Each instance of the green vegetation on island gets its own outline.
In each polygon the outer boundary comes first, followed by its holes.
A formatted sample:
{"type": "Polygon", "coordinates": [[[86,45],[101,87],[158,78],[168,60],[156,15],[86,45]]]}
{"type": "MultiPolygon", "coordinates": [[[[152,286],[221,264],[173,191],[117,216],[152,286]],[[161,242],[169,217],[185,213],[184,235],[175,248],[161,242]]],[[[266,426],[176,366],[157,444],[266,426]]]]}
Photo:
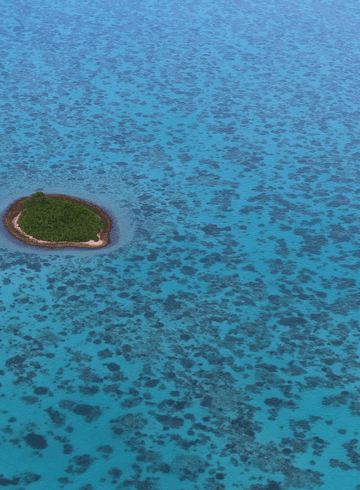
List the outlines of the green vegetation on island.
{"type": "Polygon", "coordinates": [[[63,199],[55,197],[45,198],[45,194],[41,192],[37,192],[28,199],[21,201],[22,206],[26,209],[22,211],[17,223],[25,233],[32,236],[37,239],[47,241],[55,241],[86,242],[91,240],[98,241],[97,235],[106,225],[106,220],[99,218],[94,210],[84,204],[77,203],[68,199],[63,199]]]}

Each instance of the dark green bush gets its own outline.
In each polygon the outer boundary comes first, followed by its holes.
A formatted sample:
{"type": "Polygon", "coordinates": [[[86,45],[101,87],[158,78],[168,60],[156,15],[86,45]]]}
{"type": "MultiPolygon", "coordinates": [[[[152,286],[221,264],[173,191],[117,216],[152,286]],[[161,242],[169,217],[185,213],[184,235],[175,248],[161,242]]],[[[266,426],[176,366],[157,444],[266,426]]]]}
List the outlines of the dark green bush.
{"type": "Polygon", "coordinates": [[[23,207],[27,207],[31,205],[32,203],[31,199],[26,199],[22,201],[21,202],[21,203],[23,207]]]}
{"type": "Polygon", "coordinates": [[[32,194],[31,198],[31,202],[34,204],[38,202],[40,202],[40,203],[45,201],[45,194],[41,192],[37,192],[34,194],[32,194]]]}
{"type": "Polygon", "coordinates": [[[23,207],[28,207],[31,205],[33,205],[39,203],[43,203],[45,200],[45,194],[41,192],[37,192],[31,195],[31,197],[22,201],[21,202],[21,203],[23,207]]]}

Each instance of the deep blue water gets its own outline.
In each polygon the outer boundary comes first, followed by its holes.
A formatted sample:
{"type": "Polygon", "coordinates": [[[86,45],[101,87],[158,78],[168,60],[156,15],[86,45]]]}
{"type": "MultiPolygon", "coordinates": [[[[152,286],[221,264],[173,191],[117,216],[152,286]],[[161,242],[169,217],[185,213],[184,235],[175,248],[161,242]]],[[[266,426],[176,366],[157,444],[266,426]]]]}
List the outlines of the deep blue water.
{"type": "Polygon", "coordinates": [[[100,250],[50,249],[26,246],[11,236],[0,223],[0,487],[41,490],[230,490],[360,490],[360,314],[359,270],[360,266],[360,140],[359,125],[360,7],[355,1],[136,0],[2,0],[0,7],[0,209],[2,216],[14,201],[37,191],[75,196],[103,207],[115,222],[110,245],[100,250]]]}

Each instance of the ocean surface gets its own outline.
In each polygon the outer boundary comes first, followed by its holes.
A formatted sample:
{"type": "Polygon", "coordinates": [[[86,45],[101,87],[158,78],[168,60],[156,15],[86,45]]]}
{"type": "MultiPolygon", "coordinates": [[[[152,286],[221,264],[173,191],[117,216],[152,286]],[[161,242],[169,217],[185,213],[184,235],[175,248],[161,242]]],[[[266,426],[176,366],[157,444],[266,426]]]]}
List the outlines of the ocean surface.
{"type": "Polygon", "coordinates": [[[2,217],[13,202],[38,191],[75,196],[102,207],[114,221],[110,245],[102,249],[48,249],[26,245],[11,236],[0,222],[0,486],[16,490],[294,490],[360,490],[360,278],[360,6],[355,0],[257,0],[1,0],[0,9],[0,209],[2,217]]]}

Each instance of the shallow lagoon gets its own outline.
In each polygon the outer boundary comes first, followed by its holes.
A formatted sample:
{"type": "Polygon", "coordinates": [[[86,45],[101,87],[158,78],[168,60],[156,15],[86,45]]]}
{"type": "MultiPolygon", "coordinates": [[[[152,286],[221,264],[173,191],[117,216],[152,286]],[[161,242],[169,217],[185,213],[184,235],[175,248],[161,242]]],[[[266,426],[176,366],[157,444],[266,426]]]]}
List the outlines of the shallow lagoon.
{"type": "Polygon", "coordinates": [[[37,191],[72,195],[99,204],[117,224],[108,250],[56,250],[27,247],[0,228],[1,390],[0,418],[1,438],[0,484],[17,490],[59,488],[71,490],[143,489],[150,490],[226,490],[359,489],[359,333],[359,155],[358,41],[359,13],[355,3],[245,2],[194,2],[42,1],[2,5],[1,126],[1,212],[17,199],[37,191]]]}

